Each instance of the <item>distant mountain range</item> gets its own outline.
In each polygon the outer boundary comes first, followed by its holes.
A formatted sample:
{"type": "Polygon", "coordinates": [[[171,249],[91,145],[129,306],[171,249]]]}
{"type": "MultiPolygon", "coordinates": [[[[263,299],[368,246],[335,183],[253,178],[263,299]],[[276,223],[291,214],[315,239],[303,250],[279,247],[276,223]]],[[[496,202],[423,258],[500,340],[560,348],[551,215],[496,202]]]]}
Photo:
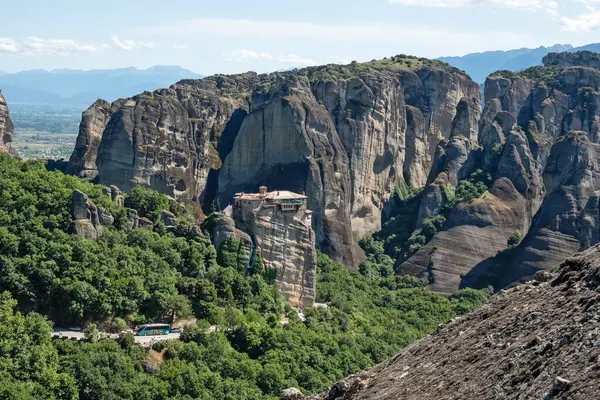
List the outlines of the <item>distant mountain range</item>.
{"type": "Polygon", "coordinates": [[[126,68],[103,70],[91,70],[87,71],[66,69],[49,71],[43,70],[33,70],[14,73],[0,72],[0,89],[9,103],[54,104],[88,105],[100,98],[110,101],[123,97],[128,97],[146,90],[151,91],[163,87],[167,87],[182,79],[195,79],[203,76],[177,66],[156,66],[143,70],[132,68],[126,68]]]}
{"type": "Polygon", "coordinates": [[[460,57],[441,57],[439,59],[468,73],[474,81],[481,83],[484,82],[488,75],[499,70],[507,70],[516,71],[537,65],[541,65],[543,57],[550,52],[573,52],[585,50],[600,53],[600,42],[579,47],[575,47],[569,44],[563,45],[558,44],[550,47],[541,47],[534,49],[525,48],[505,51],[490,51],[479,53],[473,53],[460,57]]]}
{"type": "MultiPolygon", "coordinates": [[[[167,87],[183,79],[198,79],[204,76],[178,66],[155,66],[147,69],[126,68],[88,71],[67,69],[49,71],[43,70],[32,70],[15,73],[0,72],[0,88],[8,103],[20,103],[86,106],[101,98],[111,102],[119,98],[128,97],[144,91],[152,91],[158,88],[167,87]]],[[[459,57],[443,57],[439,59],[468,73],[475,82],[483,83],[489,74],[499,70],[507,70],[516,71],[541,64],[543,57],[550,52],[589,50],[600,53],[600,42],[578,47],[567,44],[532,49],[524,48],[505,51],[491,51],[469,54],[459,57]]]]}

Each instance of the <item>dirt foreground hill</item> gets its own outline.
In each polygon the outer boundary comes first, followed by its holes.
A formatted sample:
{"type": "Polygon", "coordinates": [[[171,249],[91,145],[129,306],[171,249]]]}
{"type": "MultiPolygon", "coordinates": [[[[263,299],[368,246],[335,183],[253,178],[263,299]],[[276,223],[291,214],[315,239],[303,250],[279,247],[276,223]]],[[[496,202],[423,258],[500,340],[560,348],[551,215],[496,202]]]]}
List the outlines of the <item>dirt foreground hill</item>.
{"type": "Polygon", "coordinates": [[[555,274],[542,271],[536,275],[536,280],[499,293],[486,306],[439,329],[434,333],[406,349],[394,358],[372,369],[349,377],[333,386],[328,393],[304,399],[348,400],[417,399],[600,399],[600,245],[565,260],[555,274]]]}

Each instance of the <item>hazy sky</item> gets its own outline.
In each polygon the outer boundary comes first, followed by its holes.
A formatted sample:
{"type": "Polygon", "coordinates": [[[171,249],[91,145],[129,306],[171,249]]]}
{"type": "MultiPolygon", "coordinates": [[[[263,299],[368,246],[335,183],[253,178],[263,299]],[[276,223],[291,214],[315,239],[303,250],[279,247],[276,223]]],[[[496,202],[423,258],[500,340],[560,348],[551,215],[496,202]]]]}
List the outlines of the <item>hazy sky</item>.
{"type": "Polygon", "coordinates": [[[96,69],[132,66],[144,68],[154,65],[180,65],[202,74],[237,72],[251,70],[262,72],[306,65],[356,60],[363,61],[402,53],[430,57],[465,54],[471,52],[567,43],[579,45],[600,41],[600,0],[257,0],[131,0],[119,1],[53,0],[2,1],[0,31],[0,71],[12,72],[28,69],[52,69],[63,68],[96,69]]]}

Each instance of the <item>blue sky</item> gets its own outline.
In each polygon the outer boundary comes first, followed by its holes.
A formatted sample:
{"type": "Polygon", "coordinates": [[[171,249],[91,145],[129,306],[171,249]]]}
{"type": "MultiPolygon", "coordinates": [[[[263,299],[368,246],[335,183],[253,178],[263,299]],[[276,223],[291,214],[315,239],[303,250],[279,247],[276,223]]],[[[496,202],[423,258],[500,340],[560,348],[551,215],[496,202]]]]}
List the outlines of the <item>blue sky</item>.
{"type": "Polygon", "coordinates": [[[30,69],[100,69],[133,66],[143,69],[153,65],[180,65],[202,74],[231,73],[252,70],[263,72],[293,67],[334,62],[363,61],[402,53],[428,57],[462,55],[471,52],[567,43],[579,45],[600,41],[600,0],[254,0],[185,0],[141,1],[21,0],[2,5],[2,23],[0,27],[0,71],[12,72],[30,69]]]}

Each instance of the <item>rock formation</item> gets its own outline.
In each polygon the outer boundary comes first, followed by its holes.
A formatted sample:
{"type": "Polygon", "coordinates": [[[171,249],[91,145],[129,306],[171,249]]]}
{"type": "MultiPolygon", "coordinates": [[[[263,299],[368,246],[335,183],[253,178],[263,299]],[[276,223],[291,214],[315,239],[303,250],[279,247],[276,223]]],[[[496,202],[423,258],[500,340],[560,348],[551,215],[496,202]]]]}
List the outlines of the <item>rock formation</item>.
{"type": "Polygon", "coordinates": [[[163,210],[159,216],[159,220],[163,223],[168,230],[171,230],[176,228],[177,224],[177,220],[176,216],[172,212],[165,210],[163,210]]]}
{"type": "MultiPolygon", "coordinates": [[[[74,233],[88,240],[96,240],[102,235],[105,228],[111,226],[115,223],[115,218],[111,212],[101,207],[98,207],[86,194],[78,190],[72,191],[72,206],[71,213],[73,221],[73,227],[74,233]]],[[[139,216],[137,210],[126,208],[126,215],[129,221],[129,227],[132,229],[142,228],[152,230],[155,225],[147,218],[139,216]]],[[[102,191],[104,195],[121,207],[124,207],[124,198],[119,188],[114,185],[110,187],[104,187],[102,191]]],[[[168,211],[163,211],[160,216],[162,222],[171,222],[176,219],[174,215],[168,211]]]]}
{"type": "Polygon", "coordinates": [[[0,153],[4,152],[8,154],[11,150],[13,138],[13,125],[9,115],[9,113],[6,101],[0,90],[0,153]]]}
{"type": "Polygon", "coordinates": [[[233,195],[264,185],[306,194],[313,217],[317,248],[350,267],[358,265],[364,255],[356,245],[357,237],[380,230],[393,194],[414,194],[424,187],[414,214],[403,219],[401,236],[420,236],[428,220],[442,215],[446,222],[425,245],[398,247],[397,272],[414,274],[427,280],[431,289],[447,294],[462,286],[494,286],[498,289],[525,279],[541,269],[548,269],[573,252],[591,246],[600,240],[598,206],[600,191],[597,175],[597,147],[600,142],[600,73],[597,54],[583,52],[571,54],[548,54],[544,65],[516,73],[500,71],[486,79],[484,112],[477,85],[463,73],[440,62],[398,56],[383,60],[345,66],[329,65],[266,75],[251,73],[182,81],[171,87],[108,104],[98,102],[86,112],[72,164],[80,175],[93,177],[97,170],[97,180],[129,189],[140,183],[208,210],[229,204],[233,195]],[[454,191],[478,170],[489,177],[487,193],[479,199],[455,202],[454,191]],[[98,147],[98,133],[107,119],[98,147]]]}
{"type": "Polygon", "coordinates": [[[103,133],[109,120],[114,110],[112,105],[103,100],[98,100],[83,113],[78,135],[74,151],[71,156],[67,170],[68,173],[89,179],[94,179],[98,174],[96,160],[103,133]]]}
{"type": "Polygon", "coordinates": [[[323,66],[266,75],[252,73],[181,81],[171,87],[113,103],[108,113],[106,103],[97,103],[85,112],[77,148],[72,157],[74,172],[91,177],[97,173],[99,182],[118,185],[127,191],[137,184],[146,185],[183,201],[199,203],[209,210],[215,202],[226,206],[234,193],[252,189],[261,184],[307,194],[314,218],[317,246],[337,260],[356,266],[362,257],[354,238],[380,229],[382,209],[398,184],[418,189],[426,183],[438,143],[449,140],[453,130],[475,144],[481,104],[478,86],[463,73],[441,62],[398,56],[388,59],[361,64],[323,66]],[[107,121],[97,152],[98,133],[107,117],[107,121]]]}
{"type": "Polygon", "coordinates": [[[356,374],[337,383],[326,393],[311,398],[303,397],[294,390],[285,391],[281,398],[337,400],[355,400],[417,399],[421,400],[470,399],[597,399],[599,391],[600,345],[599,333],[600,317],[600,245],[566,260],[557,274],[545,272],[536,274],[536,280],[499,293],[485,307],[439,328],[436,332],[409,347],[392,359],[370,370],[356,374]]]}
{"type": "Polygon", "coordinates": [[[259,256],[263,263],[262,268],[267,271],[275,271],[275,281],[279,289],[290,305],[297,307],[310,307],[314,303],[316,294],[317,258],[315,233],[312,228],[312,211],[307,210],[305,196],[285,191],[267,192],[267,187],[261,187],[261,192],[256,194],[247,194],[241,193],[235,196],[235,203],[231,209],[231,216],[221,215],[212,235],[215,247],[219,248],[226,239],[232,238],[240,240],[245,256],[245,261],[250,272],[259,256]]]}
{"type": "MultiPolygon", "coordinates": [[[[587,248],[600,240],[598,205],[600,186],[597,175],[600,134],[600,70],[591,68],[600,56],[586,53],[551,54],[544,59],[548,66],[538,67],[519,73],[499,72],[489,77],[485,88],[486,106],[480,118],[477,147],[463,139],[464,145],[452,140],[440,151],[436,164],[442,165],[431,170],[430,181],[440,173],[453,184],[480,168],[489,173],[494,183],[482,198],[469,203],[460,203],[448,213],[446,225],[430,242],[406,261],[402,260],[398,267],[399,273],[412,273],[428,280],[432,289],[444,293],[452,292],[460,286],[485,286],[492,284],[498,289],[531,276],[540,269],[549,269],[574,252],[587,248]],[[516,234],[526,237],[519,246],[506,251],[509,239],[516,234]]],[[[444,203],[439,195],[425,198],[428,202],[425,210],[438,210],[444,203]]]]}
{"type": "Polygon", "coordinates": [[[97,240],[102,234],[104,227],[114,224],[114,217],[106,210],[101,207],[97,207],[89,198],[86,194],[78,190],[74,190],[72,194],[72,215],[75,234],[89,240],[97,240]]]}
{"type": "Polygon", "coordinates": [[[600,69],[600,55],[589,51],[578,51],[575,52],[550,53],[543,58],[543,64],[547,66],[558,66],[562,67],[579,66],[600,69]]]}

